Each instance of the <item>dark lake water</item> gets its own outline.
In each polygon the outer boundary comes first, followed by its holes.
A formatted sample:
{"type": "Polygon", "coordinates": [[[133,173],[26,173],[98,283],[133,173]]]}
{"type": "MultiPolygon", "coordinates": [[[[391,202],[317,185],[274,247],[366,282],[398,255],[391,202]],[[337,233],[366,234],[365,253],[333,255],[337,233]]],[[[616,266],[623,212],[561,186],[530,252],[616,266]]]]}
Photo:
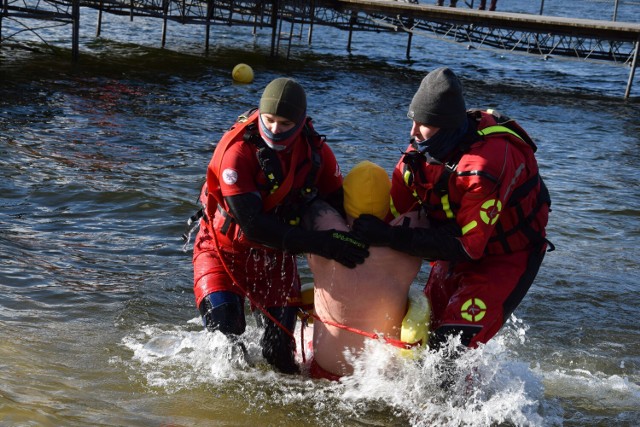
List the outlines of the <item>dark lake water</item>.
{"type": "MultiPolygon", "coordinates": [[[[95,13],[83,9],[80,62],[69,62],[68,26],[42,31],[53,52],[31,33],[22,33],[0,48],[0,381],[0,426],[144,426],[313,425],[458,426],[462,425],[575,426],[636,426],[640,417],[640,333],[638,329],[640,206],[640,109],[638,76],[630,100],[622,98],[630,69],[624,67],[476,50],[430,38],[414,38],[411,62],[404,59],[406,37],[355,33],[350,56],[346,51],[347,33],[316,27],[313,45],[294,41],[291,60],[269,60],[269,30],[252,36],[248,28],[216,27],[209,55],[203,54],[203,28],[171,25],[165,50],[160,49],[161,22],[105,16],[102,38],[94,38],[95,13]],[[463,357],[460,366],[476,366],[481,375],[473,395],[442,391],[432,375],[439,355],[425,353],[420,363],[397,359],[387,345],[371,342],[353,377],[332,384],[276,374],[262,362],[258,345],[249,346],[250,366],[226,358],[227,342],[222,336],[203,332],[194,304],[190,248],[183,250],[181,238],[187,218],[197,209],[196,200],[214,144],[236,116],[256,104],[265,85],[277,76],[293,76],[306,87],[310,113],[346,171],[365,158],[391,170],[409,138],[408,104],[426,71],[442,65],[451,66],[462,78],[469,108],[494,108],[518,120],[539,145],[538,160],[554,202],[547,234],[557,249],[548,255],[530,292],[505,328],[486,346],[463,357]],[[254,67],[255,81],[247,86],[231,82],[231,68],[242,61],[254,67]]],[[[610,20],[614,2],[545,1],[545,13],[574,17],[586,12],[610,20]]],[[[500,10],[538,13],[539,2],[498,1],[500,10]]],[[[636,1],[621,2],[617,19],[638,22],[640,7],[636,1]]],[[[259,333],[249,317],[248,338],[257,344],[259,333]]],[[[3,20],[3,36],[18,28],[17,22],[3,20]]],[[[413,286],[422,286],[429,272],[426,264],[413,286]]],[[[302,261],[303,281],[313,280],[302,261]]]]}

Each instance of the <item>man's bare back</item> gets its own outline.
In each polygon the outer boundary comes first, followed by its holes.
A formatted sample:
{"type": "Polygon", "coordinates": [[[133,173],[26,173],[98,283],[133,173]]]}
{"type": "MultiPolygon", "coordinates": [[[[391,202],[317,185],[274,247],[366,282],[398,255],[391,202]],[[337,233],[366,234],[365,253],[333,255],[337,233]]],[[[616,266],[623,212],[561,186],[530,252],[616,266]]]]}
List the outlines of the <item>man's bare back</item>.
{"type": "MultiPolygon", "coordinates": [[[[406,312],[409,287],[420,269],[422,260],[385,247],[369,247],[370,254],[364,263],[353,269],[347,268],[331,260],[315,255],[308,255],[309,265],[314,275],[314,306],[316,315],[322,320],[314,323],[313,349],[315,363],[328,372],[341,376],[352,374],[353,368],[345,357],[345,350],[357,355],[364,348],[364,341],[368,338],[361,334],[324,323],[331,322],[361,331],[400,340],[400,328],[406,312]]],[[[347,222],[341,215],[327,204],[316,206],[313,215],[313,227],[320,230],[324,229],[349,230],[347,222]]],[[[409,216],[396,219],[400,223],[409,222],[410,227],[427,226],[427,220],[414,212],[409,216]]]]}

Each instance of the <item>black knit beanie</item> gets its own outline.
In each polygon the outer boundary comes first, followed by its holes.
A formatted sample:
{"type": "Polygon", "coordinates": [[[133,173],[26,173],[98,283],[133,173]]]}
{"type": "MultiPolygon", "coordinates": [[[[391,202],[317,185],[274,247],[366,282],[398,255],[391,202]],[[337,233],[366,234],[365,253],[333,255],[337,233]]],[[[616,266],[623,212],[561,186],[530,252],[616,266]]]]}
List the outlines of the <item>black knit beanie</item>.
{"type": "Polygon", "coordinates": [[[294,80],[289,78],[277,78],[267,85],[263,93],[260,101],[259,108],[261,114],[265,113],[283,117],[292,121],[298,123],[306,117],[306,109],[307,105],[305,92],[301,85],[294,80]]]}
{"type": "Polygon", "coordinates": [[[460,81],[451,69],[443,67],[430,71],[423,80],[410,105],[407,116],[418,123],[443,128],[459,128],[466,119],[466,108],[460,81]]]}

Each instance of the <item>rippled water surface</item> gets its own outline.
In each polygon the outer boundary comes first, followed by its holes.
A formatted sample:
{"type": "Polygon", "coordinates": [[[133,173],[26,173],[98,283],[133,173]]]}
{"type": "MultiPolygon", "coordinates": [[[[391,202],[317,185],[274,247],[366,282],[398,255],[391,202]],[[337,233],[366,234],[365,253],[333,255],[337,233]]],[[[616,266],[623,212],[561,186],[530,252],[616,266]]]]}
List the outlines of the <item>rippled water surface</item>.
{"type": "MultiPolygon", "coordinates": [[[[640,336],[638,322],[640,179],[638,77],[630,100],[622,100],[629,68],[474,50],[429,38],[414,38],[412,62],[404,60],[406,37],[355,33],[352,54],[346,54],[347,34],[316,27],[313,46],[294,41],[291,60],[268,60],[270,32],[252,36],[249,29],[220,27],[209,55],[203,54],[203,29],[172,24],[166,49],[159,49],[161,23],[106,16],[102,38],[93,38],[95,17],[83,9],[80,62],[71,64],[66,26],[45,32],[53,51],[28,33],[0,46],[0,411],[0,426],[240,425],[436,425],[635,426],[640,416],[640,336]],[[307,90],[310,114],[328,139],[345,172],[362,159],[370,159],[391,170],[408,139],[407,106],[425,71],[441,65],[451,66],[462,77],[469,107],[494,108],[518,120],[539,144],[538,158],[554,202],[548,233],[558,250],[549,254],[531,290],[507,326],[484,348],[468,353],[457,363],[461,380],[448,391],[440,389],[437,354],[425,353],[418,362],[398,359],[387,346],[372,340],[354,376],[333,384],[274,373],[261,359],[257,329],[248,316],[249,362],[234,357],[224,336],[203,332],[193,301],[190,250],[183,251],[180,236],[193,210],[213,145],[239,113],[255,105],[265,84],[282,74],[297,78],[307,90]],[[233,84],[229,72],[239,61],[251,64],[257,77],[252,85],[233,84]],[[475,367],[472,389],[463,378],[475,367]]],[[[499,1],[498,8],[537,13],[539,5],[521,1],[499,1]]],[[[606,20],[613,7],[607,2],[573,2],[575,11],[606,7],[606,20]]],[[[637,4],[622,1],[619,13],[637,22],[637,4]]],[[[564,15],[566,2],[546,1],[548,14],[564,15]]],[[[298,347],[304,349],[313,332],[307,327],[298,347]]],[[[429,272],[426,265],[413,286],[422,286],[429,272]]],[[[303,280],[311,281],[309,270],[301,259],[303,280]]],[[[16,24],[4,20],[3,36],[16,24]]]]}

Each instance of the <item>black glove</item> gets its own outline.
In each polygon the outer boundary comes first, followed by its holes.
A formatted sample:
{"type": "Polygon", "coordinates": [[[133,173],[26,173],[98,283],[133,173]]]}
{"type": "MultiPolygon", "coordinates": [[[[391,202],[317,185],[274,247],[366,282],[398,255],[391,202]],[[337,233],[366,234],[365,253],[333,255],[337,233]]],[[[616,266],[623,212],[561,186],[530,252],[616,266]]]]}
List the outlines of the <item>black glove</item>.
{"type": "Polygon", "coordinates": [[[398,251],[430,260],[448,260],[453,261],[460,260],[467,261],[471,260],[459,238],[462,234],[458,225],[454,222],[450,222],[445,225],[435,228],[411,228],[403,226],[391,226],[373,215],[364,214],[354,221],[353,228],[355,236],[372,245],[388,246],[398,251]]]}
{"type": "Polygon", "coordinates": [[[378,246],[389,246],[393,237],[393,227],[377,217],[369,214],[364,214],[355,220],[352,227],[355,234],[360,238],[371,245],[378,246]]]}
{"type": "Polygon", "coordinates": [[[339,262],[349,268],[353,268],[357,265],[363,263],[365,258],[369,255],[367,244],[358,239],[352,234],[345,232],[335,230],[315,231],[304,230],[299,227],[291,227],[283,239],[283,247],[288,251],[295,253],[299,253],[304,252],[316,254],[339,262]]]}
{"type": "Polygon", "coordinates": [[[309,252],[317,254],[326,258],[332,259],[340,263],[349,268],[355,268],[357,264],[362,264],[369,253],[367,244],[356,238],[353,234],[335,230],[328,230],[324,231],[318,231],[314,232],[313,240],[309,252]]]}

